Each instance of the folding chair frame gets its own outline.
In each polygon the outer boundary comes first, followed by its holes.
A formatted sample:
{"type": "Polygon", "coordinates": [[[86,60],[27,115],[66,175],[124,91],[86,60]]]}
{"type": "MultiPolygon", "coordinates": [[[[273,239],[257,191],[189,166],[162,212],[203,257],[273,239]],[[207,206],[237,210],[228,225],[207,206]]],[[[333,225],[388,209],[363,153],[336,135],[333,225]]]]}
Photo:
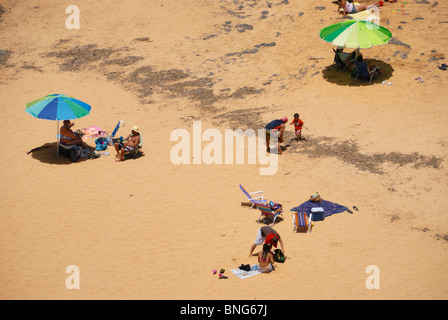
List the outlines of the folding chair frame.
{"type": "Polygon", "coordinates": [[[261,223],[262,217],[264,216],[263,220],[264,220],[269,217],[273,217],[273,221],[272,221],[271,225],[274,225],[276,220],[279,215],[282,215],[282,219],[283,217],[282,212],[283,214],[283,209],[281,206],[280,208],[276,210],[272,210],[268,204],[267,205],[261,204],[257,204],[256,207],[258,209],[262,212],[261,213],[258,219],[258,223],[261,223]]]}
{"type": "MultiPolygon", "coordinates": [[[[369,73],[369,82],[370,84],[375,75],[375,71],[376,71],[378,67],[376,67],[372,70],[373,71],[369,73]]],[[[353,68],[356,69],[355,83],[358,80],[359,74],[358,68],[354,64],[353,68]]],[[[368,79],[363,79],[366,80],[368,79]]]]}
{"type": "Polygon", "coordinates": [[[251,208],[253,208],[258,204],[264,204],[268,201],[264,199],[263,195],[263,191],[249,192],[246,191],[244,187],[240,184],[239,187],[248,198],[251,202],[252,204],[251,208]],[[255,197],[254,197],[251,195],[260,195],[255,197]]]}

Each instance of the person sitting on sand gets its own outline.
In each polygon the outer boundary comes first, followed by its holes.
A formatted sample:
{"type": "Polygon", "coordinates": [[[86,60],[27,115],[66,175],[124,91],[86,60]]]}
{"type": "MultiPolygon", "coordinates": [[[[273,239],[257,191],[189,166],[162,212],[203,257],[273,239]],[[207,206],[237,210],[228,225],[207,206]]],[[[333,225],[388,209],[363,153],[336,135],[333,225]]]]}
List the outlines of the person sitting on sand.
{"type": "Polygon", "coordinates": [[[371,74],[378,75],[379,71],[379,68],[374,65],[368,66],[366,62],[363,60],[363,56],[359,55],[355,61],[354,63],[356,67],[358,70],[358,76],[362,79],[366,80],[370,80],[370,77],[373,75],[371,74]]]}
{"type": "Polygon", "coordinates": [[[279,242],[281,246],[281,250],[283,254],[285,253],[284,248],[283,242],[280,236],[277,231],[275,231],[272,227],[268,226],[265,226],[260,228],[257,234],[255,241],[252,245],[250,250],[249,257],[251,257],[256,246],[260,245],[264,243],[266,244],[270,244],[277,248],[277,243],[279,242]]]}
{"type": "Polygon", "coordinates": [[[278,137],[278,141],[277,146],[278,150],[278,154],[282,153],[280,145],[283,141],[283,134],[285,129],[285,125],[288,121],[288,117],[282,117],[284,118],[274,120],[269,123],[265,126],[266,134],[266,142],[267,152],[270,152],[270,144],[271,130],[274,135],[278,137]]]}
{"type": "Polygon", "coordinates": [[[271,249],[272,246],[268,244],[264,244],[263,247],[263,251],[262,251],[257,254],[258,258],[259,268],[260,272],[265,273],[270,273],[270,272],[275,270],[275,263],[271,249]]]}
{"type": "Polygon", "coordinates": [[[304,124],[303,120],[301,120],[299,114],[295,112],[293,121],[289,124],[291,125],[294,124],[295,128],[295,134],[297,138],[297,142],[300,142],[302,139],[301,133],[302,131],[302,127],[305,127],[303,128],[308,129],[304,124]]]}
{"type": "MultiPolygon", "coordinates": [[[[338,0],[338,13],[341,8],[344,10],[341,12],[344,16],[348,14],[353,14],[366,10],[370,5],[356,5],[352,2],[354,1],[346,0],[338,0]]],[[[378,6],[378,2],[371,5],[376,5],[378,6]]]]}
{"type": "Polygon", "coordinates": [[[115,156],[119,159],[115,160],[118,162],[124,160],[124,152],[127,151],[132,151],[136,148],[137,148],[140,142],[140,132],[138,126],[134,125],[131,130],[131,134],[123,141],[119,142],[115,142],[114,145],[117,155],[115,156]]]}
{"type": "Polygon", "coordinates": [[[74,124],[69,120],[63,120],[63,125],[60,129],[60,142],[64,145],[75,145],[90,149],[88,145],[81,139],[81,134],[79,131],[75,132],[70,128],[74,126],[74,124]]]}

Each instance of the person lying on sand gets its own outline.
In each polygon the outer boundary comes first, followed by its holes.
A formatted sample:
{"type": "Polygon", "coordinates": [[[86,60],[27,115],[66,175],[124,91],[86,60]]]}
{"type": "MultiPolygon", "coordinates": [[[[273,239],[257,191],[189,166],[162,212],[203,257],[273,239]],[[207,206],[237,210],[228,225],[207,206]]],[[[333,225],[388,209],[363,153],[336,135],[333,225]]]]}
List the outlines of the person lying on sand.
{"type": "MultiPolygon", "coordinates": [[[[339,4],[337,11],[339,11],[342,7],[343,11],[341,12],[344,16],[348,14],[353,14],[366,10],[366,8],[372,5],[356,5],[352,2],[354,1],[344,0],[338,0],[338,6],[339,4]]],[[[371,4],[378,6],[378,2],[371,4]]]]}
{"type": "Polygon", "coordinates": [[[272,227],[268,226],[265,226],[260,228],[258,232],[255,240],[251,247],[249,255],[249,257],[251,257],[256,246],[263,244],[263,242],[266,244],[270,244],[277,248],[277,243],[280,242],[281,248],[282,253],[284,254],[285,252],[283,242],[280,236],[277,231],[275,231],[272,227]]]}
{"type": "Polygon", "coordinates": [[[260,272],[265,273],[269,273],[272,271],[274,271],[276,266],[275,263],[272,252],[271,251],[272,246],[268,244],[264,244],[263,247],[263,251],[262,251],[257,254],[260,272]]]}
{"type": "Polygon", "coordinates": [[[285,125],[288,121],[288,117],[284,117],[281,119],[277,119],[272,121],[265,126],[266,134],[266,140],[267,152],[270,152],[270,142],[271,132],[272,130],[273,134],[278,136],[278,141],[277,146],[278,150],[278,154],[282,153],[280,145],[283,141],[283,134],[285,129],[285,125]]]}
{"type": "Polygon", "coordinates": [[[138,126],[134,125],[131,130],[131,134],[123,141],[114,143],[114,146],[117,154],[116,157],[119,158],[115,161],[119,162],[124,160],[124,152],[127,151],[132,151],[139,145],[140,141],[140,134],[138,126]]]}
{"type": "Polygon", "coordinates": [[[90,149],[88,145],[83,141],[82,141],[80,132],[75,132],[70,128],[74,126],[74,124],[69,120],[63,120],[63,125],[60,129],[60,143],[64,144],[65,145],[75,145],[90,149]]]}

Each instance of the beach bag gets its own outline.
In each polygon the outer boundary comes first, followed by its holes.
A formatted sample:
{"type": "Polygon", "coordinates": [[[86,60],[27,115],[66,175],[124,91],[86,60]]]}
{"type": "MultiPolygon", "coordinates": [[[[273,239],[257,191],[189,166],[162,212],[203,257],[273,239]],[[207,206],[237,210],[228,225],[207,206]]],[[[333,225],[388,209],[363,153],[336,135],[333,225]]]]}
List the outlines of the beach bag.
{"type": "Polygon", "coordinates": [[[281,250],[279,249],[275,249],[273,255],[274,261],[281,263],[284,263],[286,258],[284,256],[281,250]]]}
{"type": "Polygon", "coordinates": [[[280,204],[276,203],[272,201],[270,201],[269,204],[270,209],[273,210],[277,210],[281,208],[283,206],[280,204]]]}
{"type": "Polygon", "coordinates": [[[79,157],[84,158],[88,157],[90,153],[90,150],[88,148],[84,148],[80,147],[79,153],[79,157]]]}
{"type": "Polygon", "coordinates": [[[108,140],[105,138],[101,137],[95,140],[96,146],[95,150],[98,151],[103,151],[107,149],[108,145],[108,140]]]}
{"type": "Polygon", "coordinates": [[[69,149],[69,160],[73,162],[77,161],[79,157],[81,148],[77,146],[73,146],[73,147],[69,149]]]}
{"type": "Polygon", "coordinates": [[[322,199],[321,198],[318,192],[315,193],[310,196],[310,197],[309,201],[317,203],[320,203],[322,199]]]}
{"type": "Polygon", "coordinates": [[[247,272],[251,270],[251,268],[249,264],[243,265],[245,264],[240,264],[242,265],[238,268],[244,271],[248,271],[247,272]]]}

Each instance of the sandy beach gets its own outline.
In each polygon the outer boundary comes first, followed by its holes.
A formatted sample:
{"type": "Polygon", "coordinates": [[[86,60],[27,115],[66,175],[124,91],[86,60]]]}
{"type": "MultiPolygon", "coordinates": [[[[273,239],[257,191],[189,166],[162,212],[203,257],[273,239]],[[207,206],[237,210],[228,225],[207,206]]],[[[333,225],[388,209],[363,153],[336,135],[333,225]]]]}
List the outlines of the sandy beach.
{"type": "MultiPolygon", "coordinates": [[[[79,9],[80,29],[67,29],[67,3],[54,0],[0,0],[0,136],[6,140],[2,154],[0,197],[0,299],[132,299],[193,300],[406,299],[448,299],[448,79],[448,71],[438,68],[447,61],[448,35],[448,1],[407,0],[381,6],[381,25],[393,32],[390,43],[361,50],[364,58],[379,65],[384,72],[371,83],[353,80],[347,71],[337,71],[333,61],[335,46],[320,39],[318,30],[344,20],[332,1],[290,0],[190,0],[72,1],[79,9]],[[226,129],[263,129],[268,122],[287,116],[290,122],[297,111],[305,124],[304,141],[294,141],[294,127],[288,124],[276,174],[262,176],[260,157],[251,165],[246,152],[243,163],[197,164],[192,151],[190,164],[173,164],[171,153],[177,142],[169,138],[175,130],[183,129],[190,134],[193,149],[193,123],[201,123],[201,133],[211,128],[224,136],[226,129]],[[56,153],[57,122],[34,118],[25,112],[25,103],[55,93],[70,95],[93,106],[89,115],[73,121],[77,130],[95,125],[111,132],[119,120],[126,122],[116,136],[127,136],[136,124],[144,137],[143,157],[117,163],[112,146],[109,156],[72,162],[56,153]],[[259,211],[240,205],[247,199],[239,188],[240,183],[249,191],[263,190],[265,198],[283,204],[283,217],[273,225],[284,241],[286,261],[273,272],[239,280],[230,270],[244,264],[256,264],[258,259],[247,255],[259,229],[259,211]],[[315,222],[311,233],[293,233],[292,208],[300,205],[317,191],[323,199],[347,206],[354,213],[342,212],[315,222]],[[72,265],[79,267],[80,289],[68,289],[66,267],[72,265]],[[373,265],[379,269],[380,289],[366,288],[367,268],[373,265]],[[226,279],[219,279],[211,270],[225,268],[226,279]],[[273,296],[266,286],[279,288],[273,296]]],[[[210,143],[202,139],[201,152],[210,143]]],[[[86,141],[94,147],[94,138],[86,141]]]]}

